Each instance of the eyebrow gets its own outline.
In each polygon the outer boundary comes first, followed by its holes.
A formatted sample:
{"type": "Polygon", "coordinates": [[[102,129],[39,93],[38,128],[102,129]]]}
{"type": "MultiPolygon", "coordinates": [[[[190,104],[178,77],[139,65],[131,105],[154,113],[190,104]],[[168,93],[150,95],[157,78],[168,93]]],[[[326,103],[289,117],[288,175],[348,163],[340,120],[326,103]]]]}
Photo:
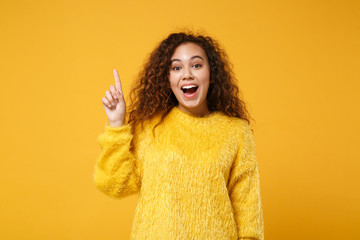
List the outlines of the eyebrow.
{"type": "MultiPolygon", "coordinates": [[[[194,55],[196,56],[191,57],[190,61],[191,60],[195,58],[200,58],[202,60],[204,59],[200,56],[198,55],[194,55]]],[[[178,61],[182,61],[179,59],[172,59],[171,62],[178,61]]]]}

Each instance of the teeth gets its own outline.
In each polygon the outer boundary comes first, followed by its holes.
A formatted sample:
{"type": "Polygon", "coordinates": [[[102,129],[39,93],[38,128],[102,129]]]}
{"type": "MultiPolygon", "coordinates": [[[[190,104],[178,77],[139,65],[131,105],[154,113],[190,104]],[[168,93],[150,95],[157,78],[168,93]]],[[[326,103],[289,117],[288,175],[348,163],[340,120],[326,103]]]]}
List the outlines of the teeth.
{"type": "Polygon", "coordinates": [[[195,85],[186,85],[188,86],[183,86],[182,89],[189,89],[194,87],[198,87],[195,85]]]}

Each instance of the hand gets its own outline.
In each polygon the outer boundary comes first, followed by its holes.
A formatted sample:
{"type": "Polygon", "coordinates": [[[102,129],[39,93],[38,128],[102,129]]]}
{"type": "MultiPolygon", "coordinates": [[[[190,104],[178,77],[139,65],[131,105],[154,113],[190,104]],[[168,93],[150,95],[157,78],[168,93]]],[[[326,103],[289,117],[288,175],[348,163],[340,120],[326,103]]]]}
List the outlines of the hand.
{"type": "Polygon", "coordinates": [[[118,73],[116,69],[113,70],[114,73],[115,83],[116,88],[112,85],[110,85],[110,92],[109,90],[105,92],[105,97],[102,97],[102,101],[109,123],[110,126],[117,127],[121,126],[124,124],[126,109],[126,104],[123,95],[120,79],[118,73]]]}

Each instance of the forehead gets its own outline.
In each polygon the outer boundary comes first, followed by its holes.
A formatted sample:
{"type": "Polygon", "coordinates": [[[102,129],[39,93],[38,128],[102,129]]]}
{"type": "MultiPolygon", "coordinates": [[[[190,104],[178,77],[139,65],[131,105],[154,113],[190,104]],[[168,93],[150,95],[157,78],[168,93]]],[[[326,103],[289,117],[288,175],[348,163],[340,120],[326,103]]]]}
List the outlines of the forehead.
{"type": "Polygon", "coordinates": [[[177,59],[183,59],[185,60],[197,55],[202,57],[204,60],[208,58],[207,57],[205,52],[202,47],[201,48],[198,44],[190,42],[186,42],[179,45],[175,50],[174,54],[172,55],[172,59],[176,58],[177,59]]]}

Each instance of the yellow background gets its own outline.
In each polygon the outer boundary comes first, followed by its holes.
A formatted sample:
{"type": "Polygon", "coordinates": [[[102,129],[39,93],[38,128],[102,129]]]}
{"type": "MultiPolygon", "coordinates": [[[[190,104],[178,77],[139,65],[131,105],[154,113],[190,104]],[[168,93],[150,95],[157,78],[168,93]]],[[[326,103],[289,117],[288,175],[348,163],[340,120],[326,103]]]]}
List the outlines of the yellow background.
{"type": "Polygon", "coordinates": [[[101,101],[110,84],[114,84],[112,69],[118,68],[126,96],[144,60],[157,44],[171,32],[186,28],[207,33],[220,41],[234,65],[240,87],[254,119],[253,123],[259,166],[265,226],[266,240],[328,239],[359,239],[360,213],[359,95],[360,37],[360,1],[307,0],[303,1],[276,0],[190,1],[73,1],[30,1],[0,1],[0,54],[1,158],[0,239],[129,239],[137,195],[120,200],[112,200],[95,189],[92,177],[95,162],[100,152],[96,138],[103,130],[107,120],[101,101]]]}

